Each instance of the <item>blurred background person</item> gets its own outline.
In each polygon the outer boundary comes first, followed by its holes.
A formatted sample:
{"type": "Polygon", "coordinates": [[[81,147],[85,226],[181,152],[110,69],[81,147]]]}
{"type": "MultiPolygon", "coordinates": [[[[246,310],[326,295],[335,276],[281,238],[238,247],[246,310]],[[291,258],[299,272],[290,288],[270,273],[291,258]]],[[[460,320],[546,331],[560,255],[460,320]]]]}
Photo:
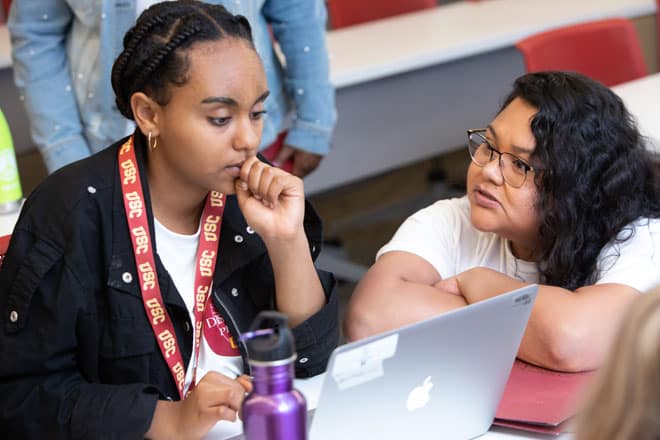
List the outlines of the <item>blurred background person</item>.
{"type": "MultiPolygon", "coordinates": [[[[121,51],[123,36],[141,12],[156,1],[148,0],[129,0],[120,2],[109,0],[41,0],[37,2],[13,2],[8,23],[12,44],[12,57],[16,84],[23,98],[29,119],[32,139],[40,151],[49,172],[104,148],[123,133],[131,134],[135,125],[126,121],[117,109],[110,83],[111,65],[121,51]]],[[[252,26],[255,45],[264,65],[271,94],[266,103],[266,115],[261,149],[269,148],[266,156],[280,166],[289,163],[286,168],[301,177],[315,169],[329,149],[332,131],[336,118],[334,90],[329,81],[328,59],[325,38],[327,14],[323,0],[256,0],[228,1],[210,0],[206,3],[225,5],[230,12],[245,16],[252,26]],[[287,61],[282,64],[276,53],[277,45],[287,61]]]]}
{"type": "Polygon", "coordinates": [[[578,420],[576,440],[603,440],[607,439],[628,440],[655,440],[660,438],[660,285],[652,291],[636,299],[628,311],[606,361],[596,377],[590,393],[578,420]]]}

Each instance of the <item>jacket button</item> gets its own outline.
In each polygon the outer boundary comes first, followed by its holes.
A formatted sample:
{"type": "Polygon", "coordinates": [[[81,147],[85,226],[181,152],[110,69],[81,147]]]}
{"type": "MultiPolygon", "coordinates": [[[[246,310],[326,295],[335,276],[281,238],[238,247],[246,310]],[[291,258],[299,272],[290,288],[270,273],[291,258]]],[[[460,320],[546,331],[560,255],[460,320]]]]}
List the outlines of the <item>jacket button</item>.
{"type": "Polygon", "coordinates": [[[242,243],[244,239],[243,236],[239,235],[235,235],[234,240],[237,243],[242,243]]]}
{"type": "Polygon", "coordinates": [[[231,291],[232,296],[237,297],[239,294],[238,289],[236,288],[232,288],[231,291]]]}
{"type": "Polygon", "coordinates": [[[248,234],[253,234],[256,232],[249,226],[247,226],[246,230],[248,234]]]}
{"type": "Polygon", "coordinates": [[[170,396],[166,396],[166,400],[171,401],[175,400],[170,396]]]}
{"type": "Polygon", "coordinates": [[[122,275],[122,280],[127,284],[131,283],[133,279],[132,274],[129,272],[124,272],[122,275]]]}
{"type": "Polygon", "coordinates": [[[17,322],[19,316],[18,315],[17,311],[13,310],[12,310],[9,317],[11,322],[13,323],[17,322]]]}
{"type": "Polygon", "coordinates": [[[310,360],[306,357],[304,357],[299,360],[299,363],[304,364],[308,362],[310,360]]]}
{"type": "Polygon", "coordinates": [[[185,331],[188,332],[190,331],[190,325],[188,321],[187,320],[184,324],[185,331]]]}

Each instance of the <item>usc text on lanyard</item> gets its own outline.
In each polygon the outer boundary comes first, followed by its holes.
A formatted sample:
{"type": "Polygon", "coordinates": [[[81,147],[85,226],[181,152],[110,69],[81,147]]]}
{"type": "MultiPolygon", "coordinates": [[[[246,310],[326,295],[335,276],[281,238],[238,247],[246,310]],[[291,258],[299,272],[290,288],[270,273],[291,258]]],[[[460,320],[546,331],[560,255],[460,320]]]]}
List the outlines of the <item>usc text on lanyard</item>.
{"type": "MultiPolygon", "coordinates": [[[[178,389],[180,398],[184,399],[184,388],[186,372],[171,318],[165,309],[159,285],[141,182],[133,142],[132,135],[125,144],[119,149],[118,160],[124,205],[129,227],[145,311],[155,335],[161,352],[167,363],[178,389]]],[[[217,250],[220,237],[222,218],[225,202],[225,195],[212,190],[207,197],[202,215],[202,227],[198,247],[194,289],[195,295],[194,316],[195,320],[193,377],[189,389],[194,389],[202,334],[203,314],[211,289],[217,258],[217,250]]]]}

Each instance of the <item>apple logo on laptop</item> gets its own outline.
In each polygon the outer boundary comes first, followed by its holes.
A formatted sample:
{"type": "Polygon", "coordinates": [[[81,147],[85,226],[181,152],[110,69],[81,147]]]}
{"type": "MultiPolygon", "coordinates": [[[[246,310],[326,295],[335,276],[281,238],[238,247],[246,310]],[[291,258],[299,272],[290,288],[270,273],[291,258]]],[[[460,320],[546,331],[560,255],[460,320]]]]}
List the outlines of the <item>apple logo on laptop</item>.
{"type": "Polygon", "coordinates": [[[434,384],[431,381],[431,376],[427,376],[422,385],[416,387],[409,393],[408,398],[406,404],[408,411],[413,411],[419,409],[423,407],[427,404],[430,399],[430,391],[434,384]]]}

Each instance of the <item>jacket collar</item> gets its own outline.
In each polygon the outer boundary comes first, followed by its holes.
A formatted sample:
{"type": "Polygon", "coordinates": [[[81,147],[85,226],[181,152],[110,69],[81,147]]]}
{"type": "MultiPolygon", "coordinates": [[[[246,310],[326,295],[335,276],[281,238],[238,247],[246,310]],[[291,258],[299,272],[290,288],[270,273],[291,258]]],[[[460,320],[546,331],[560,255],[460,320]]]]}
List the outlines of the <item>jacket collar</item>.
{"type": "MultiPolygon", "coordinates": [[[[223,217],[218,257],[214,279],[214,283],[217,287],[235,271],[266,254],[266,248],[260,237],[250,229],[238,207],[236,196],[227,196],[225,211],[223,217]]],[[[127,221],[124,209],[122,192],[117,159],[118,150],[129,138],[124,138],[111,147],[115,156],[113,175],[113,238],[109,278],[114,287],[133,295],[141,296],[127,221]],[[124,283],[126,271],[136,282],[124,283]]],[[[157,247],[155,241],[154,220],[146,172],[147,159],[146,150],[146,138],[136,129],[134,140],[134,145],[146,208],[150,233],[152,238],[152,247],[155,257],[159,282],[164,303],[186,308],[185,304],[157,254],[157,247]]]]}

